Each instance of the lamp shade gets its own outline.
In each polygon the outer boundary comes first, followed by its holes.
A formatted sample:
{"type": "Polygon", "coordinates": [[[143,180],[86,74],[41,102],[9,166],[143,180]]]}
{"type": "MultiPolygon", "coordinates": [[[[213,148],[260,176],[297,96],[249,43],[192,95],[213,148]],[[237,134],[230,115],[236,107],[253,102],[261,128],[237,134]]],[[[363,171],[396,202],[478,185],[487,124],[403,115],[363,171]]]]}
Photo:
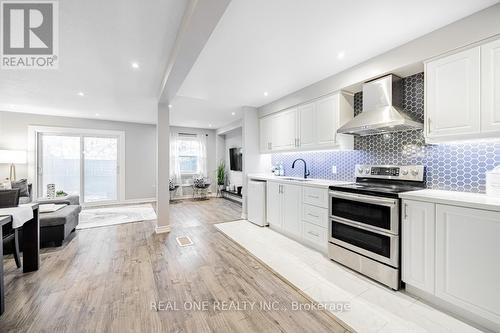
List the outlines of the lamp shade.
{"type": "Polygon", "coordinates": [[[26,151],[12,150],[0,150],[0,164],[26,164],[27,162],[27,156],[26,151]]]}

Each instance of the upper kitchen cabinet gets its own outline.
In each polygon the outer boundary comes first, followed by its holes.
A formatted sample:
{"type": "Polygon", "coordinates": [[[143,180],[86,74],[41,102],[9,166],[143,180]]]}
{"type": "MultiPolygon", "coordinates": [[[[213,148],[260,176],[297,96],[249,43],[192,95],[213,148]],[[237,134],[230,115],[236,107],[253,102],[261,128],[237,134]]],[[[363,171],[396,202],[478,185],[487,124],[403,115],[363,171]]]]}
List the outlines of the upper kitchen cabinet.
{"type": "Polygon", "coordinates": [[[272,150],[272,125],[274,116],[269,116],[260,119],[260,125],[259,123],[260,133],[260,151],[263,152],[268,152],[272,150]]]}
{"type": "Polygon", "coordinates": [[[294,108],[285,110],[272,115],[261,118],[260,123],[260,128],[261,136],[260,140],[261,152],[265,153],[273,151],[286,151],[326,149],[353,149],[353,136],[336,134],[338,128],[349,120],[353,118],[353,99],[352,95],[341,93],[337,93],[320,99],[300,105],[294,108]]]}
{"type": "Polygon", "coordinates": [[[271,144],[272,150],[288,150],[292,149],[297,146],[298,138],[298,131],[297,108],[293,108],[277,114],[273,116],[271,131],[271,136],[272,142],[271,144]]]}
{"type": "Polygon", "coordinates": [[[500,39],[447,56],[427,62],[425,66],[426,103],[425,110],[425,136],[427,142],[432,143],[492,137],[500,137],[500,39]]]}
{"type": "Polygon", "coordinates": [[[481,46],[481,100],[482,114],[481,121],[482,131],[487,132],[493,132],[500,133],[500,40],[497,40],[481,46]]]}
{"type": "Polygon", "coordinates": [[[453,139],[462,136],[477,135],[480,131],[480,48],[476,47],[450,56],[426,63],[425,74],[426,96],[426,138],[430,141],[442,138],[449,138],[453,139]]]}

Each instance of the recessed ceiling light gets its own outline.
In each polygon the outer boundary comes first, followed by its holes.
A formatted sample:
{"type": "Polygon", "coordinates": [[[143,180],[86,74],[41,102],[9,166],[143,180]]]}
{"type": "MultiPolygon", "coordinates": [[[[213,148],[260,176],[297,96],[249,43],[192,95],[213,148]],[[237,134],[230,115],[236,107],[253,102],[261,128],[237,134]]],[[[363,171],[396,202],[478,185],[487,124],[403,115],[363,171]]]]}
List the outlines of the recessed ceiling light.
{"type": "Polygon", "coordinates": [[[337,58],[340,60],[344,58],[345,57],[345,53],[346,52],[342,51],[337,54],[337,58]]]}
{"type": "Polygon", "coordinates": [[[234,112],[232,112],[231,115],[233,116],[237,113],[234,112]]]}
{"type": "Polygon", "coordinates": [[[172,108],[172,105],[170,104],[167,106],[170,108],[172,108]]]}
{"type": "Polygon", "coordinates": [[[79,92],[77,93],[79,97],[80,95],[81,97],[85,96],[84,92],[79,92]]]}
{"type": "Polygon", "coordinates": [[[212,124],[207,125],[210,127],[212,127],[212,124]]]}
{"type": "Polygon", "coordinates": [[[100,114],[98,113],[96,113],[95,116],[100,116],[100,114]]]}
{"type": "Polygon", "coordinates": [[[264,96],[268,97],[266,96],[268,96],[268,92],[266,91],[264,92],[264,96]]]}
{"type": "Polygon", "coordinates": [[[139,68],[139,64],[136,62],[132,62],[131,64],[132,68],[137,69],[139,68]]]}

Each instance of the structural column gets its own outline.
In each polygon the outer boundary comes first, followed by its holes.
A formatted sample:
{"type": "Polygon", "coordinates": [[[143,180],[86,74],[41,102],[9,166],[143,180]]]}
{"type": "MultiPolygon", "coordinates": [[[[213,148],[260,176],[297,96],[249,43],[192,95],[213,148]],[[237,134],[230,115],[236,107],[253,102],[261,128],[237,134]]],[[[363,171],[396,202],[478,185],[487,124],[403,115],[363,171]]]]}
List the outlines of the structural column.
{"type": "Polygon", "coordinates": [[[157,182],[156,186],[157,208],[157,220],[156,233],[170,232],[169,209],[169,181],[170,169],[170,134],[169,111],[168,103],[159,103],[157,113],[157,129],[156,133],[157,137],[157,182]]]}

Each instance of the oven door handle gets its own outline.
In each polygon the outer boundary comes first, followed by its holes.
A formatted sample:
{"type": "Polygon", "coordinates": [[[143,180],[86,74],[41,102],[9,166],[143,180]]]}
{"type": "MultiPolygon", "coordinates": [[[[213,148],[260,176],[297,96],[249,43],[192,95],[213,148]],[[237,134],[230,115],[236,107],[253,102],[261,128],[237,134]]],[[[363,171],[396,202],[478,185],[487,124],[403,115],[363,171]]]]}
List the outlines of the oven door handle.
{"type": "MultiPolygon", "coordinates": [[[[342,218],[334,216],[329,219],[334,222],[346,225],[360,229],[377,234],[386,236],[391,237],[397,236],[397,235],[390,232],[383,231],[377,228],[377,229],[372,228],[360,222],[356,222],[342,218]]],[[[332,235],[331,231],[329,235],[332,235]]]]}
{"type": "Polygon", "coordinates": [[[365,195],[348,193],[336,191],[330,191],[330,197],[342,199],[352,200],[361,202],[382,205],[392,207],[397,206],[398,200],[396,199],[384,198],[365,195]]]}

